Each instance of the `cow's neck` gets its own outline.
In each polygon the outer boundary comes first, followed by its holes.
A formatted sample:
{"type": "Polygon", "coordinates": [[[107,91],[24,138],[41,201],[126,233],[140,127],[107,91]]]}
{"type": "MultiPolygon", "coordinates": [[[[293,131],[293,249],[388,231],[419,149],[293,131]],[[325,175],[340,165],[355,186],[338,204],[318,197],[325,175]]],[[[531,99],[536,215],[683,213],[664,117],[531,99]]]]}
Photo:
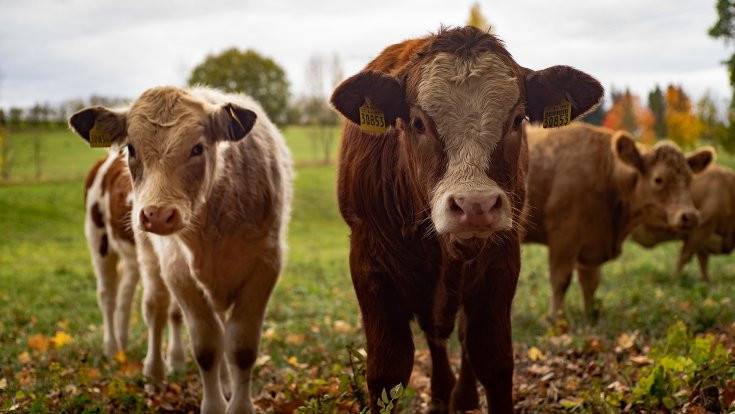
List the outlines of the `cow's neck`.
{"type": "Polygon", "coordinates": [[[627,236],[642,220],[644,207],[636,195],[636,189],[639,177],[637,173],[629,167],[625,165],[620,161],[616,160],[612,178],[613,198],[613,214],[614,228],[617,243],[621,244],[627,236]]]}

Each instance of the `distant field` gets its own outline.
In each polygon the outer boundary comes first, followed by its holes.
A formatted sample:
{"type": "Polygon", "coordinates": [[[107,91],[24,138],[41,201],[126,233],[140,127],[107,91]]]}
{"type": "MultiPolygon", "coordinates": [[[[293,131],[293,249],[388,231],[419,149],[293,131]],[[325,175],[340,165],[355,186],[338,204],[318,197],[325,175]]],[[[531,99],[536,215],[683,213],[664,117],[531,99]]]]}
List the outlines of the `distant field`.
{"type": "MultiPolygon", "coordinates": [[[[145,330],[137,304],[131,344],[126,361],[107,361],[101,354],[101,319],[95,296],[95,283],[83,234],[82,175],[103,152],[87,148],[82,140],[65,131],[52,131],[42,135],[44,182],[0,184],[0,411],[16,404],[25,411],[48,412],[92,410],[146,412],[162,405],[155,395],[144,391],[139,362],[145,353],[145,330]],[[38,339],[54,337],[58,331],[69,335],[73,343],[56,347],[38,339]]],[[[269,305],[255,383],[256,404],[267,412],[289,412],[313,397],[343,392],[342,384],[352,376],[346,345],[362,348],[364,342],[348,267],[348,230],[336,211],[334,165],[314,165],[307,131],[301,127],[283,129],[298,163],[294,208],[289,232],[289,261],[269,305]]],[[[668,326],[682,320],[693,333],[726,333],[735,319],[735,261],[732,256],[712,257],[710,285],[700,281],[694,262],[687,267],[681,280],[669,276],[679,249],[674,242],[649,251],[628,242],[620,259],[606,265],[598,295],[600,315],[596,324],[590,325],[581,313],[581,293],[575,280],[567,294],[568,326],[551,325],[546,318],[550,298],[545,247],[524,245],[521,278],[514,305],[513,335],[517,345],[519,376],[532,364],[525,351],[537,346],[550,362],[559,337],[570,341],[558,358],[571,363],[597,341],[611,356],[625,334],[635,339],[634,349],[650,348],[665,339],[668,326]]],[[[197,372],[191,360],[186,374],[173,378],[167,392],[174,409],[196,409],[199,392],[197,372]]],[[[12,172],[13,180],[25,181],[34,177],[26,152],[32,132],[11,136],[17,157],[12,172]]],[[[573,389],[566,389],[564,375],[553,378],[570,398],[583,398],[607,390],[607,386],[585,381],[573,389]]],[[[425,403],[424,368],[420,368],[403,404],[415,408],[425,403]]],[[[559,398],[550,400],[535,412],[565,411],[559,398]]],[[[619,368],[628,378],[627,399],[640,371],[619,368]]],[[[417,335],[418,361],[426,361],[424,339],[417,335]]],[[[572,406],[579,412],[597,412],[584,402],[572,406]]],[[[607,366],[609,358],[600,352],[599,365],[607,366]]],[[[733,157],[720,155],[720,160],[733,166],[733,157]]],[[[537,376],[530,383],[541,383],[537,376]]]]}
{"type": "MultiPolygon", "coordinates": [[[[23,182],[36,179],[36,162],[34,156],[34,142],[40,142],[40,181],[61,181],[79,178],[84,176],[91,165],[105,153],[107,149],[89,148],[87,143],[69,130],[65,129],[44,130],[41,129],[10,133],[7,137],[11,150],[9,158],[10,181],[23,182]]],[[[293,153],[294,159],[299,164],[315,164],[323,161],[325,151],[321,148],[320,131],[311,127],[298,127],[289,126],[282,130],[293,153]]],[[[324,129],[326,135],[332,136],[329,154],[331,160],[336,159],[340,127],[333,127],[324,129]]]]}

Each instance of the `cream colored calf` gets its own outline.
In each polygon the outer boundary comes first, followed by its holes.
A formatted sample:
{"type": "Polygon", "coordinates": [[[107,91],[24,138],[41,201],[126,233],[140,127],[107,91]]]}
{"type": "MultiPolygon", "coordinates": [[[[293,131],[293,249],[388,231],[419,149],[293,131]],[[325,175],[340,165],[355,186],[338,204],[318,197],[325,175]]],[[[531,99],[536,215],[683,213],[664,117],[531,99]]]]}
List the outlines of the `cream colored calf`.
{"type": "MultiPolygon", "coordinates": [[[[144,230],[157,256],[164,282],[174,295],[184,314],[203,385],[202,413],[253,413],[250,392],[251,369],[256,358],[266,304],[282,268],[285,252],[285,231],[290,209],[292,176],[290,155],[280,134],[257,103],[245,96],[226,95],[210,89],[199,88],[186,90],[170,87],[149,89],[125,111],[113,111],[99,107],[86,108],[71,118],[73,129],[85,139],[98,138],[127,148],[127,159],[132,178],[134,198],[132,219],[134,227],[144,230]],[[231,399],[226,402],[218,369],[225,359],[233,376],[231,399]]],[[[153,294],[164,292],[163,287],[146,286],[146,292],[153,294]]],[[[158,310],[154,325],[164,320],[162,310],[158,310]]],[[[156,262],[152,256],[140,260],[156,262]]]]}

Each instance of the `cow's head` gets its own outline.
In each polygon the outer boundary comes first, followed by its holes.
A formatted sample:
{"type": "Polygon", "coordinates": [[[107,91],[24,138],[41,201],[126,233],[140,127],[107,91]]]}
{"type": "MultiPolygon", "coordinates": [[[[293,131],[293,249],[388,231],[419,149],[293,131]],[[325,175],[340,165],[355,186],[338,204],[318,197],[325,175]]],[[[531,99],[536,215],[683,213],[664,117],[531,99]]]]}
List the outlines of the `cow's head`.
{"type": "Polygon", "coordinates": [[[631,201],[643,214],[642,221],[649,225],[677,230],[687,230],[697,225],[699,221],[699,213],[692,200],[690,189],[692,175],[703,171],[714,159],[714,150],[708,147],[700,149],[686,156],[682,152],[673,142],[660,142],[648,151],[641,152],[630,134],[621,130],[614,134],[612,142],[616,156],[621,162],[632,168],[635,174],[635,182],[631,201]]]}
{"type": "Polygon", "coordinates": [[[396,133],[410,165],[413,186],[421,195],[420,200],[429,210],[436,233],[451,235],[458,239],[487,238],[495,233],[513,228],[523,203],[527,154],[524,123],[542,121],[544,108],[566,102],[571,104],[571,120],[582,114],[597,104],[603,92],[601,85],[589,75],[567,66],[555,66],[539,71],[529,70],[518,65],[496,37],[472,27],[443,30],[416,49],[406,64],[390,73],[365,70],[344,81],[334,92],[331,101],[335,108],[351,122],[360,125],[360,108],[367,102],[384,114],[388,135],[396,133]]]}
{"type": "Polygon", "coordinates": [[[103,134],[112,145],[126,148],[128,165],[133,179],[134,200],[133,223],[143,230],[163,235],[171,234],[189,226],[194,215],[203,204],[218,174],[223,174],[216,146],[225,141],[238,141],[244,138],[254,126],[257,114],[234,103],[217,105],[198,98],[185,90],[171,87],[161,87],[147,90],[125,111],[115,111],[98,106],[84,109],[73,115],[70,120],[70,125],[75,132],[89,142],[93,127],[96,134],[103,134]]]}

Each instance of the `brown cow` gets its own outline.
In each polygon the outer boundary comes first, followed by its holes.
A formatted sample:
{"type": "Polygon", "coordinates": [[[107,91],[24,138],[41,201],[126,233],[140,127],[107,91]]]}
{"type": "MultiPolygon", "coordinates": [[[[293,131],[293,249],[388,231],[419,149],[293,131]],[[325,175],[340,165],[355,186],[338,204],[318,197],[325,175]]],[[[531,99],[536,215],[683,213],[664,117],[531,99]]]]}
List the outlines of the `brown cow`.
{"type": "Polygon", "coordinates": [[[144,241],[136,243],[135,230],[132,226],[131,215],[133,197],[131,177],[125,161],[125,154],[113,150],[90,169],[85,182],[85,232],[97,281],[98,302],[103,314],[104,353],[110,358],[125,348],[128,340],[130,314],[135,291],[142,272],[144,281],[143,314],[149,328],[148,337],[148,349],[143,373],[155,382],[161,382],[164,374],[164,365],[162,357],[161,340],[167,314],[170,322],[169,331],[168,366],[171,371],[181,371],[185,364],[181,335],[182,315],[174,301],[167,309],[168,298],[167,291],[159,292],[149,286],[163,285],[155,256],[149,244],[144,241]],[[153,262],[137,258],[154,257],[153,262]],[[160,324],[152,323],[156,319],[160,320],[160,324]]]}
{"type": "Polygon", "coordinates": [[[708,269],[708,259],[710,254],[730,254],[735,248],[735,172],[727,167],[716,165],[712,165],[700,173],[695,175],[691,185],[692,197],[695,205],[700,213],[700,220],[697,226],[687,231],[679,231],[666,227],[661,227],[646,223],[636,228],[631,235],[632,240],[646,247],[651,247],[662,242],[672,240],[684,240],[673,275],[678,277],[684,265],[696,254],[702,279],[709,280],[708,269]]]}
{"type": "Polygon", "coordinates": [[[689,187],[693,172],[698,172],[707,166],[714,155],[709,151],[701,151],[685,158],[680,149],[671,143],[662,142],[643,154],[639,151],[632,136],[623,131],[616,131],[580,123],[575,123],[566,127],[550,130],[533,127],[527,128],[530,155],[528,179],[528,200],[526,208],[526,234],[523,241],[542,243],[549,247],[549,262],[552,291],[551,315],[555,317],[562,311],[564,296],[576,267],[582,289],[585,311],[592,314],[594,293],[600,281],[600,265],[620,255],[624,240],[634,227],[644,222],[679,228],[691,228],[697,224],[699,215],[692,202],[689,187]]]}
{"type": "Polygon", "coordinates": [[[382,390],[407,383],[413,366],[414,346],[409,324],[414,315],[427,338],[432,358],[432,413],[478,408],[477,378],[484,387],[493,413],[511,412],[513,363],[510,314],[520,266],[519,219],[524,200],[527,147],[523,126],[528,118],[540,122],[545,107],[570,99],[572,119],[597,104],[603,88],[590,76],[567,66],[556,66],[537,72],[519,66],[496,37],[472,27],[441,29],[437,34],[389,46],[361,72],[339,84],[330,101],[347,119],[343,132],[338,177],[338,198],[341,214],[351,229],[350,268],[367,338],[367,380],[373,413],[382,390]],[[446,341],[452,330],[459,309],[462,367],[457,385],[448,360],[446,341]],[[362,126],[384,132],[372,133],[361,130],[362,126]]]}
{"type": "Polygon", "coordinates": [[[114,111],[100,107],[87,108],[73,115],[70,122],[75,131],[88,141],[106,141],[115,146],[125,146],[134,195],[132,220],[140,235],[154,247],[155,257],[140,257],[141,262],[158,261],[166,286],[145,286],[146,290],[163,294],[170,288],[183,312],[202,379],[203,397],[201,408],[202,413],[254,413],[250,392],[251,372],[256,358],[266,305],[281,270],[285,252],[285,232],[290,210],[292,174],[290,154],[281,135],[257,102],[246,96],[225,94],[206,88],[185,89],[161,87],[147,90],[125,111],[114,111]],[[228,402],[220,378],[220,372],[232,373],[232,395],[228,402]]]}

